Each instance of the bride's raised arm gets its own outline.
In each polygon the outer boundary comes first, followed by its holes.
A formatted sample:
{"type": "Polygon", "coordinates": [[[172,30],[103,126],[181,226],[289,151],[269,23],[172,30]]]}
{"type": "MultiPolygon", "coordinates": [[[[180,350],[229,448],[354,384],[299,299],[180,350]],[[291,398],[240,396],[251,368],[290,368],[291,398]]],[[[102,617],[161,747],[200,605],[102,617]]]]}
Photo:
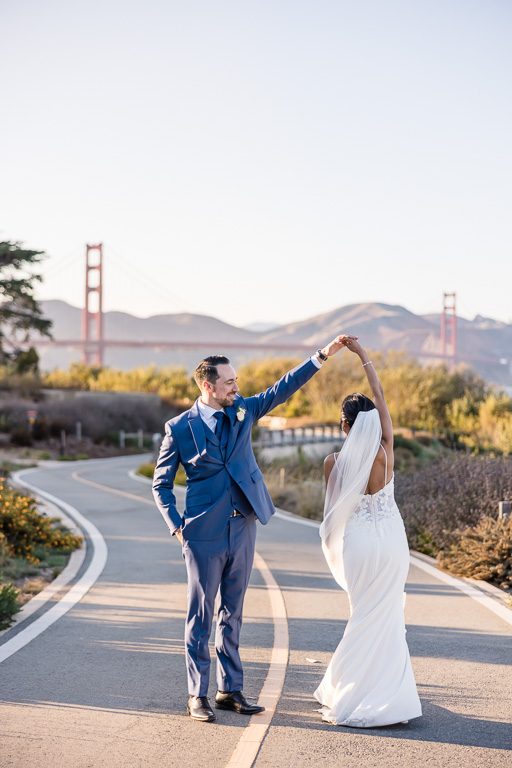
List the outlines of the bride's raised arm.
{"type": "Polygon", "coordinates": [[[382,432],[382,442],[386,448],[392,449],[393,445],[393,429],[392,422],[385,399],[383,388],[373,364],[366,351],[357,340],[347,340],[346,345],[347,349],[356,354],[360,359],[365,371],[372,394],[373,400],[380,417],[382,432]]]}

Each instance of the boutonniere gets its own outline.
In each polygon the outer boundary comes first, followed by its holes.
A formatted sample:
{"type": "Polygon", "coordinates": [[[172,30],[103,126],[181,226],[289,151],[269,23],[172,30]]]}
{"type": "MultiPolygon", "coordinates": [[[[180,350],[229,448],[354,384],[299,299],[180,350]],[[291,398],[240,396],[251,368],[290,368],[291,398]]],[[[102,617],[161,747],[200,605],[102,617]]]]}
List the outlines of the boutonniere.
{"type": "Polygon", "coordinates": [[[236,412],[236,416],[237,420],[241,422],[245,419],[246,409],[241,406],[239,406],[236,412]]]}

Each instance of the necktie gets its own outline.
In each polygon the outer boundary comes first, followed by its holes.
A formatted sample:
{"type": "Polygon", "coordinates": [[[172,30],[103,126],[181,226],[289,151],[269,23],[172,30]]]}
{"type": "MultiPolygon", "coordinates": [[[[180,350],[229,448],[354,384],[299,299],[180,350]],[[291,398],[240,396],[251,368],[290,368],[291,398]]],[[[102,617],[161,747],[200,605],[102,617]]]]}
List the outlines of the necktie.
{"type": "Polygon", "coordinates": [[[219,441],[221,455],[224,459],[225,455],[227,446],[229,429],[229,421],[227,416],[221,411],[217,413],[216,412],[215,417],[218,422],[215,431],[215,433],[219,441]]]}
{"type": "Polygon", "coordinates": [[[220,442],[224,420],[224,415],[223,411],[218,411],[218,412],[214,414],[214,418],[216,419],[217,423],[215,427],[215,434],[219,439],[220,442]]]}

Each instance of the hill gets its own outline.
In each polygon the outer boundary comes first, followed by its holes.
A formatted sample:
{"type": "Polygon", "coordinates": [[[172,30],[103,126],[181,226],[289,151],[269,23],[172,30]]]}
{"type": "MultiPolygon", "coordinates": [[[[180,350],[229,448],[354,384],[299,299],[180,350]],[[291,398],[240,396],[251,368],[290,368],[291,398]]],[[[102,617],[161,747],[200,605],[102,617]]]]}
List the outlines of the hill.
{"type": "MultiPolygon", "coordinates": [[[[206,355],[223,351],[223,344],[239,344],[241,348],[227,353],[236,366],[248,360],[276,354],[294,356],[302,354],[298,346],[313,351],[340,331],[358,334],[369,349],[404,350],[426,362],[436,360],[435,355],[441,352],[441,315],[416,315],[403,307],[381,303],[363,303],[349,305],[297,322],[268,329],[258,324],[262,330],[251,330],[237,327],[208,316],[185,313],[160,315],[144,318],[121,312],[105,312],[104,317],[105,337],[112,340],[153,341],[181,341],[198,345],[192,350],[162,350],[157,348],[111,348],[106,350],[106,365],[125,369],[155,363],[159,366],[173,364],[184,365],[191,370],[206,355]],[[252,345],[264,343],[272,346],[272,352],[251,349],[252,345]]],[[[508,386],[512,386],[512,325],[477,316],[472,321],[457,317],[457,350],[486,380],[508,386]],[[504,361],[494,363],[489,360],[504,361]]],[[[81,338],[82,310],[59,300],[42,302],[43,313],[54,321],[53,333],[56,340],[81,338]]],[[[72,361],[80,359],[80,349],[40,348],[41,368],[68,367],[72,361]]]]}

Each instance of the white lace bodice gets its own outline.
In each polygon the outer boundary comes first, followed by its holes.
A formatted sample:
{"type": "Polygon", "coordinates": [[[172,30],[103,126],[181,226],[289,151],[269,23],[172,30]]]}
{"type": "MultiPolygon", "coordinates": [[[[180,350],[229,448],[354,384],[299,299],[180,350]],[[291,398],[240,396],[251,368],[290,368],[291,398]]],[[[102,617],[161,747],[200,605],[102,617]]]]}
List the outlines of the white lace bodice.
{"type": "Polygon", "coordinates": [[[382,530],[391,526],[399,525],[403,527],[403,521],[394,497],[394,474],[389,482],[381,489],[374,494],[365,494],[354,511],[346,526],[346,533],[363,528],[368,532],[377,535],[382,530]]]}

